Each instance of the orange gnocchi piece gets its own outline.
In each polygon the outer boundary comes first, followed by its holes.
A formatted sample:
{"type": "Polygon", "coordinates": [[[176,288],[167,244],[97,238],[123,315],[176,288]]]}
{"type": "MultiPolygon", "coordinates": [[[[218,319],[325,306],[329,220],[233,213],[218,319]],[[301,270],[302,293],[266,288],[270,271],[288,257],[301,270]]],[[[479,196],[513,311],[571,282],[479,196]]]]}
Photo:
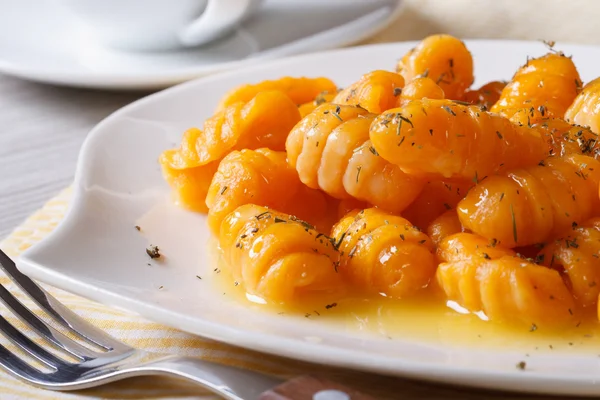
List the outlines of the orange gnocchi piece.
{"type": "Polygon", "coordinates": [[[298,107],[299,111],[302,118],[303,118],[315,110],[319,106],[323,104],[330,103],[335,97],[337,93],[322,92],[313,100],[309,102],[303,104],[298,107]]]}
{"type": "Polygon", "coordinates": [[[364,75],[356,82],[352,84],[337,94],[331,103],[342,105],[360,106],[370,112],[378,114],[386,110],[397,106],[398,100],[405,82],[402,76],[396,73],[382,70],[377,70],[364,75]]]}
{"type": "Polygon", "coordinates": [[[462,105],[449,100],[431,100],[426,99],[411,102],[404,107],[389,110],[377,118],[370,127],[370,138],[373,146],[383,158],[399,166],[405,173],[437,179],[464,179],[477,181],[488,175],[504,170],[534,165],[547,156],[548,151],[543,138],[537,130],[512,124],[509,120],[498,115],[482,111],[479,107],[462,105]]]}
{"type": "Polygon", "coordinates": [[[369,140],[369,128],[375,116],[360,107],[325,104],[303,119],[289,134],[286,145],[288,160],[291,166],[297,170],[301,181],[308,186],[315,189],[319,188],[337,199],[354,198],[396,213],[401,211],[416,198],[424,185],[424,181],[406,174],[397,167],[381,158],[369,140]]]}
{"type": "Polygon", "coordinates": [[[484,313],[480,317],[494,321],[516,322],[530,326],[534,330],[538,327],[574,325],[576,308],[575,302],[558,272],[549,268],[541,266],[515,256],[512,252],[473,234],[459,233],[442,240],[437,253],[444,262],[439,265],[436,275],[439,284],[449,300],[473,313],[484,313]]]}
{"type": "Polygon", "coordinates": [[[586,84],[566,111],[564,117],[570,123],[588,127],[598,135],[600,132],[600,78],[597,78],[586,84]]]}
{"type": "Polygon", "coordinates": [[[405,87],[402,90],[399,100],[399,106],[404,106],[413,100],[432,99],[445,99],[444,90],[431,79],[426,77],[418,77],[407,83],[405,87]]]}
{"type": "Polygon", "coordinates": [[[202,166],[181,169],[173,167],[161,157],[160,161],[162,168],[162,172],[165,179],[172,189],[173,196],[175,204],[183,208],[198,212],[207,213],[208,209],[205,202],[208,189],[214,174],[218,167],[220,161],[214,161],[202,166]]]}
{"type": "Polygon", "coordinates": [[[550,53],[539,58],[528,60],[526,64],[518,70],[511,81],[503,90],[499,100],[491,109],[492,112],[500,113],[516,123],[529,126],[549,118],[562,118],[568,108],[581,90],[581,81],[577,70],[571,58],[561,53],[550,53]]]}
{"type": "Polygon", "coordinates": [[[311,189],[301,183],[295,170],[288,165],[285,152],[278,152],[267,149],[245,150],[231,152],[222,160],[211,182],[206,198],[206,204],[209,208],[208,217],[208,225],[214,233],[218,233],[223,219],[241,205],[252,204],[272,208],[318,224],[324,219],[327,211],[327,202],[324,195],[319,191],[311,189]]]}
{"type": "Polygon", "coordinates": [[[560,158],[549,158],[536,166],[525,169],[518,169],[504,175],[491,176],[474,187],[458,205],[459,217],[463,226],[473,232],[490,239],[495,239],[506,247],[524,246],[543,243],[555,235],[559,235],[574,224],[583,222],[592,216],[600,213],[600,202],[598,194],[600,181],[600,162],[588,156],[574,154],[560,158]]]}
{"type": "Polygon", "coordinates": [[[465,92],[462,100],[473,105],[479,106],[489,110],[500,98],[501,94],[507,83],[503,81],[490,81],[476,90],[470,89],[465,92]]]}
{"type": "Polygon", "coordinates": [[[551,242],[541,251],[536,259],[543,264],[560,272],[566,281],[574,296],[580,304],[587,307],[596,305],[600,291],[600,218],[594,218],[580,225],[576,225],[564,231],[563,236],[551,242]]]}
{"type": "Polygon", "coordinates": [[[231,90],[221,99],[217,108],[217,112],[237,103],[246,103],[250,101],[257,95],[262,92],[271,91],[279,91],[286,95],[294,104],[299,105],[312,101],[320,94],[324,92],[333,93],[337,93],[337,87],[330,79],[323,77],[312,78],[304,77],[285,77],[275,80],[266,80],[259,83],[243,85],[231,90]]]}
{"type": "Polygon", "coordinates": [[[470,188],[474,186],[474,182],[466,181],[447,182],[436,180],[427,183],[419,195],[401,214],[422,230],[426,230],[432,221],[448,210],[456,208],[460,200],[464,198],[470,188]]]}
{"type": "Polygon", "coordinates": [[[597,159],[600,157],[600,138],[588,128],[571,124],[560,118],[553,118],[532,126],[540,131],[545,138],[549,146],[551,155],[563,156],[571,154],[579,154],[588,155],[597,159]]]}
{"type": "Polygon", "coordinates": [[[179,204],[194,211],[207,212],[204,203],[210,182],[220,160],[232,150],[248,148],[253,149],[265,147],[275,150],[284,150],[287,136],[292,127],[301,119],[296,105],[282,92],[261,92],[246,104],[236,103],[219,112],[205,122],[203,130],[192,128],[185,132],[179,148],[164,151],[159,158],[165,179],[171,184],[179,204]],[[272,112],[274,108],[278,109],[277,113],[272,112]]]}
{"type": "Polygon", "coordinates": [[[427,234],[435,245],[438,245],[445,238],[454,234],[462,232],[463,228],[458,217],[457,211],[454,209],[450,209],[433,220],[427,229],[427,234]]]}
{"type": "Polygon", "coordinates": [[[399,298],[409,297],[427,286],[435,273],[436,263],[431,240],[406,219],[386,213],[375,208],[371,208],[347,215],[333,228],[332,236],[341,253],[339,272],[345,277],[359,290],[372,294],[382,294],[388,297],[399,298]]]}
{"type": "Polygon", "coordinates": [[[244,286],[247,293],[261,298],[270,303],[283,304],[301,304],[303,300],[309,299],[315,296],[330,296],[336,299],[344,292],[345,286],[341,276],[337,271],[339,260],[339,252],[333,243],[307,223],[289,215],[251,204],[246,204],[236,209],[224,219],[220,228],[219,241],[225,263],[230,269],[235,280],[244,286]]]}
{"type": "Polygon", "coordinates": [[[461,99],[465,91],[474,81],[472,56],[462,41],[450,35],[433,35],[424,39],[413,49],[403,56],[397,66],[397,70],[404,78],[407,83],[418,77],[426,76],[430,78],[442,88],[447,98],[457,100],[461,99]]]}

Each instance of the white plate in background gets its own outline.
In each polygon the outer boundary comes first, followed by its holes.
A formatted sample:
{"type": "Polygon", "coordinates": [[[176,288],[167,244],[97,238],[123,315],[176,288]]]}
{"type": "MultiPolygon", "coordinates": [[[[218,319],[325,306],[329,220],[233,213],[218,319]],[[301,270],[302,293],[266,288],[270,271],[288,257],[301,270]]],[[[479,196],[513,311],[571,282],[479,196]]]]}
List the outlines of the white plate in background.
{"type": "MultiPolygon", "coordinates": [[[[161,177],[157,158],[162,151],[177,144],[186,128],[199,124],[212,113],[220,96],[234,86],[283,76],[329,76],[343,87],[371,69],[392,69],[396,61],[416,43],[400,43],[337,50],[274,61],[189,82],[137,101],[108,117],[91,132],[81,152],[76,178],[73,203],[66,218],[50,236],[24,253],[18,261],[19,267],[32,277],[99,302],[124,308],[173,327],[223,342],[296,359],[393,375],[479,387],[554,394],[583,395],[600,395],[600,352],[571,352],[567,346],[549,351],[546,343],[540,343],[540,350],[526,359],[523,351],[509,344],[502,348],[477,348],[449,342],[403,337],[401,332],[394,332],[393,340],[377,332],[368,332],[328,322],[327,318],[313,319],[270,313],[223,294],[223,287],[214,284],[214,268],[207,243],[209,235],[204,216],[182,211],[169,202],[169,189],[161,177]],[[159,245],[165,257],[163,262],[149,266],[145,249],[149,243],[159,245]],[[514,366],[524,358],[527,362],[527,370],[520,371],[514,366]],[[135,224],[142,226],[143,234],[134,229],[135,224]]],[[[477,84],[496,79],[509,79],[528,56],[539,56],[547,50],[541,43],[513,41],[466,41],[474,56],[477,84]]],[[[558,48],[572,55],[584,81],[597,77],[600,48],[558,44],[558,48]]]]}
{"type": "Polygon", "coordinates": [[[257,13],[227,37],[201,47],[167,52],[131,52],[107,49],[95,44],[86,34],[84,27],[51,0],[0,0],[0,72],[39,82],[79,87],[113,89],[153,89],[162,88],[212,73],[269,59],[345,46],[365,39],[383,29],[399,16],[401,1],[397,0],[266,0],[257,13]]]}

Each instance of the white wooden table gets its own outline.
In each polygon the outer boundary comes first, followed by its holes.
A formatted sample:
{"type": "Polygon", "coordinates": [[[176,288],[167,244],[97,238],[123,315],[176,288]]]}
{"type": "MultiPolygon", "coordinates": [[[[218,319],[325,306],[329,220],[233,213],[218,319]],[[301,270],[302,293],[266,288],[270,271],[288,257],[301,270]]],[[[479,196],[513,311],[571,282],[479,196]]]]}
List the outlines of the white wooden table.
{"type": "Polygon", "coordinates": [[[72,182],[79,149],[89,130],[102,119],[115,110],[145,95],[141,92],[129,93],[106,92],[65,88],[33,83],[6,76],[0,74],[0,239],[8,235],[18,224],[55,194],[72,182]]]}

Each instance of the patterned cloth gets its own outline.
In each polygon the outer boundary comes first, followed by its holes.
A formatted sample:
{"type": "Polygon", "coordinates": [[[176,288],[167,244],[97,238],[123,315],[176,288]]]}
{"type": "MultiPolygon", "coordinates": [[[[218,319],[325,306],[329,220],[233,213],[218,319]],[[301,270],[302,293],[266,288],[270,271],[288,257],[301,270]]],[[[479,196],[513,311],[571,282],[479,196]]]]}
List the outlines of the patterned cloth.
{"type": "MultiPolygon", "coordinates": [[[[318,372],[381,398],[395,398],[394,393],[402,392],[415,395],[404,399],[429,398],[428,394],[438,396],[449,389],[430,390],[420,384],[366,374],[339,370],[274,357],[200,338],[147,320],[139,316],[107,307],[47,285],[42,285],[61,302],[87,320],[116,338],[136,348],[159,353],[172,353],[204,359],[286,377],[318,372]]],[[[130,379],[88,390],[75,392],[53,392],[31,387],[12,378],[0,370],[0,400],[49,399],[211,399],[217,398],[194,384],[172,378],[143,377],[130,379]]],[[[49,234],[64,216],[71,196],[71,190],[67,189],[49,202],[14,231],[7,239],[0,243],[0,248],[13,258],[49,234]]],[[[6,276],[0,275],[0,282],[27,306],[35,310],[35,306],[6,276]]],[[[13,324],[24,332],[32,332],[22,322],[2,309],[2,314],[13,324]]],[[[14,350],[1,336],[0,343],[14,350]]]]}
{"type": "MultiPolygon", "coordinates": [[[[294,372],[274,359],[262,355],[258,358],[255,353],[199,338],[146,320],[140,317],[103,306],[63,291],[42,285],[68,307],[111,335],[134,347],[156,352],[195,356],[224,363],[243,366],[266,372],[294,372]]],[[[137,378],[77,393],[60,393],[41,390],[23,384],[0,372],[0,399],[71,399],[92,398],[115,399],[154,399],[196,399],[215,398],[202,390],[196,385],[173,379],[137,378]]],[[[8,255],[14,258],[29,247],[45,237],[56,226],[63,216],[67,208],[72,191],[68,189],[49,202],[12,233],[0,246],[8,255]]],[[[1,276],[0,282],[28,306],[35,308],[7,277],[1,276]]],[[[16,318],[9,315],[6,319],[24,331],[28,331],[27,327],[16,318]]]]}

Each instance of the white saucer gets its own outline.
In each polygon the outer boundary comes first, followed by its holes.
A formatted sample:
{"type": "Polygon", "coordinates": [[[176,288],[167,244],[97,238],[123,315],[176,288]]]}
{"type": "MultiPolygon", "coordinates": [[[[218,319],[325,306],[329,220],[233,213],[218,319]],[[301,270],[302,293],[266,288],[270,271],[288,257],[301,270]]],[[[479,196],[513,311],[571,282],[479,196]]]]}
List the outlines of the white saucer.
{"type": "Polygon", "coordinates": [[[142,53],[118,51],[100,47],[88,39],[84,28],[67,13],[50,0],[0,0],[0,72],[40,82],[80,87],[114,89],[155,89],[165,87],[197,77],[267,59],[334,48],[355,43],[372,35],[384,28],[398,16],[401,2],[397,0],[266,0],[260,11],[228,37],[203,47],[160,53],[142,53]]]}

